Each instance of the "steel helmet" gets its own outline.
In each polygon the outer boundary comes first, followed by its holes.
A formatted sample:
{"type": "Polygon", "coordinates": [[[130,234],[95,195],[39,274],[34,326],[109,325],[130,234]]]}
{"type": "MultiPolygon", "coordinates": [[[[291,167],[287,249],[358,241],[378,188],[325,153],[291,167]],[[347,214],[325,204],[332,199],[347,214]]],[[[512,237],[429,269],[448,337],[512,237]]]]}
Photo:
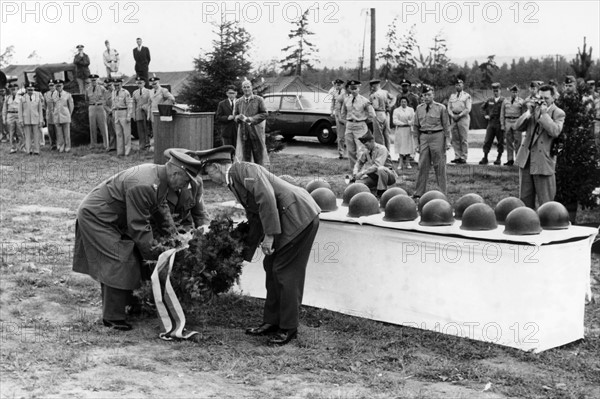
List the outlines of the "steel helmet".
{"type": "Polygon", "coordinates": [[[406,191],[403,189],[399,187],[393,187],[388,189],[381,195],[380,202],[380,207],[384,209],[385,209],[387,202],[393,197],[397,195],[408,195],[406,191]]]}
{"type": "Polygon", "coordinates": [[[353,183],[349,185],[348,185],[344,191],[343,196],[343,201],[342,205],[347,206],[348,206],[350,201],[353,196],[357,194],[362,192],[366,192],[370,193],[370,189],[363,183],[353,183]]]}
{"type": "Polygon", "coordinates": [[[447,199],[446,195],[439,191],[435,190],[432,190],[427,192],[419,199],[418,208],[419,213],[422,213],[423,208],[426,203],[434,199],[442,199],[447,201],[447,199]]]}
{"type": "Polygon", "coordinates": [[[311,181],[306,185],[305,189],[310,193],[315,190],[315,189],[324,187],[330,189],[331,189],[331,187],[329,183],[323,180],[317,179],[311,181]]]}
{"type": "Polygon", "coordinates": [[[421,215],[420,225],[429,226],[441,226],[452,225],[454,222],[452,207],[445,199],[433,199],[426,203],[422,210],[421,215]]]}
{"type": "Polygon", "coordinates": [[[494,211],[490,206],[484,203],[474,203],[467,207],[462,215],[462,223],[460,228],[464,230],[471,230],[475,231],[480,230],[492,230],[498,227],[494,211]]]}
{"type": "Polygon", "coordinates": [[[545,230],[550,230],[567,229],[570,224],[568,211],[564,205],[555,201],[551,201],[543,204],[538,208],[537,213],[539,217],[541,226],[545,230]]]}
{"type": "Polygon", "coordinates": [[[338,208],[336,201],[336,197],[334,193],[329,189],[325,187],[321,187],[314,190],[310,194],[315,201],[319,206],[323,212],[329,212],[337,210],[338,208]]]}
{"type": "Polygon", "coordinates": [[[507,197],[498,202],[495,208],[496,221],[500,224],[504,224],[507,216],[510,212],[516,208],[521,207],[525,207],[523,201],[518,198],[514,197],[507,197]]]}
{"type": "Polygon", "coordinates": [[[379,203],[377,199],[372,193],[368,192],[361,192],[353,196],[349,204],[349,208],[348,217],[356,217],[367,216],[379,213],[380,211],[379,207],[379,203]]]}
{"type": "Polygon", "coordinates": [[[461,197],[455,204],[455,218],[460,220],[462,217],[465,210],[471,205],[477,203],[484,203],[483,198],[479,195],[474,193],[470,193],[461,197]]]}
{"type": "Polygon", "coordinates": [[[511,235],[530,235],[539,234],[542,230],[538,214],[533,209],[526,207],[518,207],[511,211],[506,218],[505,223],[505,228],[504,233],[511,235]]]}
{"type": "Polygon", "coordinates": [[[412,198],[406,195],[397,195],[388,200],[385,209],[385,215],[383,219],[384,221],[395,222],[410,221],[415,220],[418,216],[416,204],[412,198]]]}

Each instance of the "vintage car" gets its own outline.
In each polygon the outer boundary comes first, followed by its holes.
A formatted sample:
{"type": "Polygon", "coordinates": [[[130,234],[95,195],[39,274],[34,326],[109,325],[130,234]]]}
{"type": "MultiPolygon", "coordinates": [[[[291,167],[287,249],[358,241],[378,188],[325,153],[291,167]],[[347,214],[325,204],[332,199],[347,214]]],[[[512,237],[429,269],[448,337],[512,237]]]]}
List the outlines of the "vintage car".
{"type": "Polygon", "coordinates": [[[277,133],[289,140],[295,136],[310,136],[317,137],[322,144],[333,144],[336,140],[335,118],[331,117],[331,100],[327,93],[316,92],[302,92],[266,94],[263,96],[268,113],[266,128],[267,133],[277,133]]]}

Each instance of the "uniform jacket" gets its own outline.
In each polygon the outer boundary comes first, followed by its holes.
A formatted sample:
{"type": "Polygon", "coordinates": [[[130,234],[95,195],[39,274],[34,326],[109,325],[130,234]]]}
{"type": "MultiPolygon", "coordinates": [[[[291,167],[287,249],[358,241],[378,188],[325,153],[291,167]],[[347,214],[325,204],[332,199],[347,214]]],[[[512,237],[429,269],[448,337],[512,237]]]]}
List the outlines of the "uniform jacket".
{"type": "Polygon", "coordinates": [[[365,148],[361,153],[354,167],[353,173],[356,175],[359,172],[373,173],[381,166],[391,170],[394,175],[396,175],[389,152],[385,146],[377,143],[371,153],[365,148]]]}
{"type": "Polygon", "coordinates": [[[274,235],[274,250],[280,249],[288,243],[306,228],[320,212],[319,207],[308,192],[281,179],[257,164],[245,162],[234,162],[229,172],[229,187],[246,211],[251,231],[255,231],[253,237],[252,255],[263,234],[274,235]],[[258,227],[258,231],[253,229],[258,227]]]}
{"type": "Polygon", "coordinates": [[[539,109],[534,110],[534,116],[527,112],[520,117],[515,124],[515,130],[527,130],[516,158],[516,162],[521,168],[525,168],[529,159],[530,165],[530,174],[535,175],[553,175],[555,172],[556,156],[550,156],[550,151],[552,143],[556,137],[558,137],[562,130],[565,117],[565,113],[553,103],[548,109],[546,114],[540,115],[539,109]]]}
{"type": "Polygon", "coordinates": [[[340,113],[342,119],[345,120],[361,121],[374,120],[376,116],[374,109],[370,101],[359,93],[355,98],[351,93],[343,101],[340,113]]]}
{"type": "Polygon", "coordinates": [[[517,96],[514,100],[514,103],[512,98],[506,98],[502,105],[500,119],[502,127],[505,128],[506,118],[510,118],[509,121],[516,121],[516,118],[520,117],[523,113],[526,108],[524,100],[517,96]]]}
{"type": "Polygon", "coordinates": [[[427,113],[427,104],[424,103],[419,105],[415,113],[414,122],[414,131],[418,138],[420,131],[436,131],[441,130],[445,135],[448,144],[450,141],[450,132],[449,117],[447,113],[446,108],[443,104],[433,101],[430,105],[430,109],[427,113]]]}
{"type": "Polygon", "coordinates": [[[122,111],[126,109],[127,113],[126,120],[130,120],[133,116],[131,97],[130,93],[125,89],[122,88],[118,90],[117,89],[113,90],[111,98],[112,102],[112,106],[113,114],[115,110],[116,111],[122,111]]]}
{"type": "Polygon", "coordinates": [[[175,196],[171,195],[172,189],[167,197],[167,201],[170,210],[175,220],[181,219],[181,224],[185,227],[198,227],[208,222],[208,215],[206,211],[203,196],[203,184],[201,178],[197,178],[195,182],[182,189],[179,193],[175,193],[175,196]]]}
{"type": "Polygon", "coordinates": [[[83,79],[85,80],[89,78],[90,72],[89,68],[90,60],[88,55],[84,53],[81,54],[77,53],[74,57],[73,64],[77,65],[76,66],[76,78],[83,79]]]}
{"type": "Polygon", "coordinates": [[[110,52],[108,49],[103,52],[103,61],[105,66],[112,72],[117,72],[119,68],[119,63],[120,63],[118,51],[111,47],[110,52]]]}
{"type": "Polygon", "coordinates": [[[487,99],[485,103],[482,104],[482,109],[485,115],[489,116],[490,119],[488,121],[489,123],[496,124],[500,125],[500,121],[501,111],[505,98],[500,95],[497,100],[493,97],[487,99]]]}
{"type": "Polygon", "coordinates": [[[63,90],[62,92],[55,90],[52,96],[53,108],[53,120],[55,124],[71,123],[71,115],[74,109],[74,105],[73,100],[71,94],[63,90]]]}
{"type": "Polygon", "coordinates": [[[236,136],[237,126],[235,120],[228,120],[228,116],[234,115],[233,114],[236,100],[234,100],[234,107],[231,106],[229,99],[222,100],[224,101],[219,102],[216,113],[216,120],[220,127],[221,131],[221,135],[223,138],[234,139],[236,136]]]}
{"type": "Polygon", "coordinates": [[[450,115],[459,115],[462,117],[469,117],[471,111],[472,105],[472,100],[470,95],[463,90],[459,93],[455,92],[450,96],[448,103],[448,111],[450,115]]]}
{"type": "Polygon", "coordinates": [[[98,84],[94,86],[90,84],[87,88],[85,93],[86,97],[86,101],[88,102],[88,105],[92,106],[96,104],[101,103],[101,105],[105,105],[106,101],[106,94],[105,94],[107,90],[102,86],[98,84]]]}
{"type": "Polygon", "coordinates": [[[174,96],[170,93],[168,89],[159,86],[158,89],[150,89],[151,105],[151,113],[148,115],[149,119],[152,112],[158,112],[158,105],[166,103],[168,101],[174,102],[175,100],[174,96]]]}
{"type": "Polygon", "coordinates": [[[26,94],[21,97],[21,101],[19,105],[19,122],[25,125],[38,125],[43,122],[43,106],[44,100],[42,94],[38,92],[34,91],[31,96],[28,94],[26,94]]]}
{"type": "Polygon", "coordinates": [[[2,117],[5,122],[9,114],[16,116],[18,116],[20,105],[22,98],[20,95],[16,94],[14,98],[13,98],[12,94],[8,94],[5,98],[2,110],[2,117]]]}
{"type": "Polygon", "coordinates": [[[151,252],[153,237],[151,225],[152,215],[158,212],[168,214],[165,201],[168,190],[168,183],[165,165],[142,164],[123,171],[96,186],[83,200],[78,209],[73,262],[73,271],[87,274],[96,280],[111,287],[127,290],[136,289],[140,284],[140,259],[153,259],[151,252]]]}
{"type": "Polygon", "coordinates": [[[46,122],[49,126],[49,124],[54,124],[53,117],[53,105],[52,96],[56,90],[52,91],[48,90],[50,91],[45,92],[44,95],[44,105],[46,118],[46,122]]]}
{"type": "Polygon", "coordinates": [[[144,88],[143,87],[140,95],[140,89],[135,90],[132,95],[132,106],[134,114],[134,120],[139,121],[147,119],[151,106],[151,90],[144,88]]]}
{"type": "Polygon", "coordinates": [[[150,52],[148,48],[143,45],[139,51],[137,46],[133,50],[133,55],[135,62],[135,71],[147,71],[151,60],[150,52]]]}
{"type": "Polygon", "coordinates": [[[112,90],[106,89],[105,94],[104,92],[105,98],[105,104],[104,108],[106,112],[107,115],[112,115],[112,94],[114,90],[112,90]]]}

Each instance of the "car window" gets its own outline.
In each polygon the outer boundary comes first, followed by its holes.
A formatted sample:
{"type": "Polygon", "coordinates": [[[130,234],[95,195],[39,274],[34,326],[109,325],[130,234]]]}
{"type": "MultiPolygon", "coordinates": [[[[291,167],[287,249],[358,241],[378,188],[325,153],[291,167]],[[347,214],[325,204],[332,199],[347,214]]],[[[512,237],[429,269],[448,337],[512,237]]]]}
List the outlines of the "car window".
{"type": "Polygon", "coordinates": [[[282,96],[281,110],[301,110],[302,108],[301,104],[296,96],[282,96]]]}
{"type": "Polygon", "coordinates": [[[303,109],[308,110],[316,110],[323,111],[321,110],[329,111],[331,107],[331,103],[329,99],[324,95],[319,95],[314,93],[307,95],[302,95],[300,98],[303,109]]]}
{"type": "Polygon", "coordinates": [[[272,112],[278,110],[280,105],[281,100],[281,96],[266,96],[268,97],[264,97],[264,101],[266,109],[268,112],[272,112]]]}

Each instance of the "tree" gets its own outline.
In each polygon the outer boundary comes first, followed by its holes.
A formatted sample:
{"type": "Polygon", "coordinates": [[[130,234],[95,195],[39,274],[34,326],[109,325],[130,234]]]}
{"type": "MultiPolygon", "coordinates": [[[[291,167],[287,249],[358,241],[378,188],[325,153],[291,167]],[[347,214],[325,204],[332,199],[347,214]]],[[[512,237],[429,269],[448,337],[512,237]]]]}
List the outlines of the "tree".
{"type": "Polygon", "coordinates": [[[251,65],[247,58],[247,53],[252,39],[248,32],[233,21],[227,22],[222,18],[220,24],[213,24],[216,28],[217,39],[213,41],[213,51],[194,59],[195,73],[189,78],[178,97],[178,101],[191,105],[194,111],[215,111],[219,102],[225,95],[225,87],[232,84],[239,86],[244,77],[250,75],[251,65]]]}
{"type": "Polygon", "coordinates": [[[419,52],[419,57],[416,61],[421,64],[421,68],[418,69],[418,78],[425,83],[437,87],[444,87],[451,84],[452,76],[452,71],[457,69],[450,61],[446,54],[448,49],[447,48],[446,41],[443,37],[443,33],[439,32],[434,38],[434,46],[429,48],[429,53],[426,57],[421,51],[420,46],[416,46],[419,52]]]}
{"type": "Polygon", "coordinates": [[[400,78],[406,78],[409,74],[413,72],[416,67],[417,63],[414,57],[414,51],[418,46],[415,38],[416,32],[416,26],[414,23],[410,28],[408,32],[404,34],[400,41],[398,52],[396,56],[396,63],[397,65],[394,71],[396,76],[400,78]]]}
{"type": "Polygon", "coordinates": [[[307,40],[307,37],[315,34],[308,30],[308,15],[311,10],[309,7],[302,15],[299,20],[293,23],[296,27],[289,32],[288,36],[294,43],[282,49],[282,53],[291,51],[286,57],[279,61],[283,70],[290,75],[301,76],[303,67],[310,69],[314,67],[313,62],[318,62],[315,57],[315,53],[318,52],[315,45],[307,40]]]}
{"type": "Polygon", "coordinates": [[[0,55],[0,68],[4,68],[11,64],[13,55],[14,57],[15,48],[13,45],[9,45],[11,46],[6,47],[4,52],[0,55]]]}
{"type": "Polygon", "coordinates": [[[384,64],[380,70],[380,74],[384,79],[388,79],[388,78],[396,64],[396,52],[399,46],[398,43],[397,33],[398,29],[397,26],[397,22],[398,18],[396,17],[388,27],[388,30],[386,34],[386,45],[381,51],[377,53],[377,60],[383,60],[384,64]]]}
{"type": "Polygon", "coordinates": [[[483,88],[488,88],[492,83],[492,79],[495,73],[499,68],[496,63],[494,59],[495,55],[489,55],[487,61],[479,65],[479,69],[480,69],[482,73],[482,77],[481,82],[483,88]]]}
{"type": "Polygon", "coordinates": [[[576,77],[581,78],[587,79],[589,77],[588,72],[592,64],[592,47],[590,47],[588,54],[586,51],[586,37],[584,37],[583,46],[583,52],[578,46],[578,52],[577,57],[573,59],[570,65],[575,73],[576,77]]]}

